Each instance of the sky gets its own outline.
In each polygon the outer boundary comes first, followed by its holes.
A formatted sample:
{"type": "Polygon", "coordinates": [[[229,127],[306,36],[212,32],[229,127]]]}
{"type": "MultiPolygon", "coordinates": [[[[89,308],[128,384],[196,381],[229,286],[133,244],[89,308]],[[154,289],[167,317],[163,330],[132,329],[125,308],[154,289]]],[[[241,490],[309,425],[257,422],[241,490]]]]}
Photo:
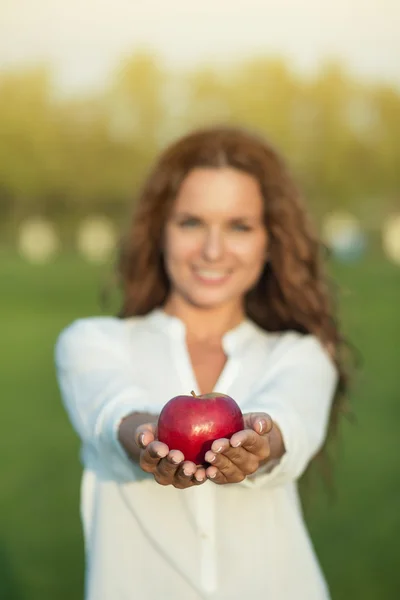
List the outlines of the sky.
{"type": "Polygon", "coordinates": [[[313,73],[327,58],[339,59],[353,73],[365,80],[390,82],[400,86],[400,0],[203,0],[199,2],[187,0],[0,0],[0,64],[3,68],[46,62],[53,64],[57,83],[63,90],[72,92],[103,86],[108,74],[123,56],[143,47],[153,50],[169,65],[187,67],[200,63],[233,62],[254,55],[282,55],[298,72],[313,73]]]}

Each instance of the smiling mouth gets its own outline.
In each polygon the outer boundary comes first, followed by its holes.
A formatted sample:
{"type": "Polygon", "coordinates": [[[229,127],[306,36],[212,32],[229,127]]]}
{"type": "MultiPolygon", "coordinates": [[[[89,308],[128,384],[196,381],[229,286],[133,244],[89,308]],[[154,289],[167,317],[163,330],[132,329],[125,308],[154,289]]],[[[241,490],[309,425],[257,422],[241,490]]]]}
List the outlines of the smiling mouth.
{"type": "Polygon", "coordinates": [[[205,282],[215,283],[219,283],[226,280],[230,276],[232,272],[231,270],[222,270],[200,269],[194,269],[194,272],[197,278],[205,282]]]}

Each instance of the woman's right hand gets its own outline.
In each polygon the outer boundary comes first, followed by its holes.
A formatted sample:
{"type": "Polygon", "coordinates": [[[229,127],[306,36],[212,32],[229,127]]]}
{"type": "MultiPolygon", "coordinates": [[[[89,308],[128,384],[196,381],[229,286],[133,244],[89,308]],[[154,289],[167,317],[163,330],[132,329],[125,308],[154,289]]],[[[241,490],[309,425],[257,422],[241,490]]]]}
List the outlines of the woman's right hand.
{"type": "Polygon", "coordinates": [[[161,442],[156,439],[156,423],[148,423],[138,426],[135,433],[135,440],[137,445],[140,449],[140,454],[139,465],[145,472],[152,473],[157,483],[164,486],[171,485],[179,489],[185,489],[191,487],[200,485],[206,481],[205,468],[196,466],[194,462],[185,461],[183,453],[178,450],[170,450],[166,444],[161,442]]]}

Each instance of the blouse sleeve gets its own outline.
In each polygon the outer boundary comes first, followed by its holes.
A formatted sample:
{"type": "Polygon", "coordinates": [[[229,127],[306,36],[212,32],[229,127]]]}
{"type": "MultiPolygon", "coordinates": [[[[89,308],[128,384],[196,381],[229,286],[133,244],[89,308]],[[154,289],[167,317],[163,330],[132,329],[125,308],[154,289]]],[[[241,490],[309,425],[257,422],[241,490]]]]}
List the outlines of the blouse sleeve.
{"type": "Polygon", "coordinates": [[[248,412],[267,412],[280,428],[285,446],[285,454],[274,464],[269,464],[241,483],[246,486],[279,486],[298,479],[302,475],[310,461],[322,446],[326,436],[332,402],[338,381],[338,373],[333,361],[317,339],[313,336],[309,335],[301,338],[277,361],[267,371],[263,383],[255,392],[249,404],[243,408],[248,412]]]}
{"type": "Polygon", "coordinates": [[[117,439],[118,429],[121,419],[133,412],[152,412],[152,408],[148,400],[146,392],[138,387],[133,380],[132,367],[128,361],[128,354],[121,324],[110,319],[93,318],[78,320],[61,332],[55,346],[55,356],[56,372],[63,403],[74,428],[84,444],[92,448],[107,463],[107,467],[127,477],[134,466],[117,439]]]}

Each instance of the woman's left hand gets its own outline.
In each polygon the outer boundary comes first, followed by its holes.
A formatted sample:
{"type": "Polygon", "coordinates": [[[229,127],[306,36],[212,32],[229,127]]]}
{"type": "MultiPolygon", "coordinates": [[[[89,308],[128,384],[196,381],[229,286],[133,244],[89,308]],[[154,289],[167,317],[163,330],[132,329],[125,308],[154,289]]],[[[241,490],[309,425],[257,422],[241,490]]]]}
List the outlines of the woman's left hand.
{"type": "Polygon", "coordinates": [[[211,464],[206,470],[206,477],[217,484],[237,483],[243,481],[247,476],[256,472],[261,465],[266,463],[270,455],[270,444],[268,434],[272,431],[273,423],[271,417],[265,413],[249,413],[244,415],[245,429],[234,434],[230,440],[223,438],[214,441],[210,450],[205,454],[205,460],[211,464]]]}

